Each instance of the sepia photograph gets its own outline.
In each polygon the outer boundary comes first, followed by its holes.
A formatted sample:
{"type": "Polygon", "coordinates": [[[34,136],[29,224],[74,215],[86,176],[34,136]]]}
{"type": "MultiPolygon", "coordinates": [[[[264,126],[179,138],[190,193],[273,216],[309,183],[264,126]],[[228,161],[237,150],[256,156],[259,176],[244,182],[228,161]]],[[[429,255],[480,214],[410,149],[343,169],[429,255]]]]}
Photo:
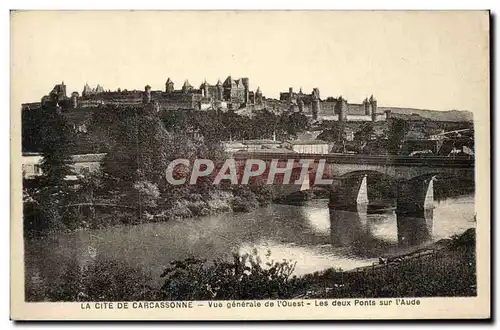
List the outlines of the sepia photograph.
{"type": "Polygon", "coordinates": [[[478,11],[18,11],[10,12],[11,59],[11,319],[35,319],[258,319],[490,318],[490,12],[478,11]]]}

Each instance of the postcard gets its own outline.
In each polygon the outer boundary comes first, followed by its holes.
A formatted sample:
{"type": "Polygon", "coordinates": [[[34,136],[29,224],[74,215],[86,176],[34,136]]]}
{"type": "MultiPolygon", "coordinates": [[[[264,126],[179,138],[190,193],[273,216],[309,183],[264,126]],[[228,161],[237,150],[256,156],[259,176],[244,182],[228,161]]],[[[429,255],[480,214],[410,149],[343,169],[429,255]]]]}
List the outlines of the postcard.
{"type": "Polygon", "coordinates": [[[15,320],[267,320],[488,319],[490,315],[490,12],[484,11],[19,11],[11,11],[11,318],[15,320]]]}

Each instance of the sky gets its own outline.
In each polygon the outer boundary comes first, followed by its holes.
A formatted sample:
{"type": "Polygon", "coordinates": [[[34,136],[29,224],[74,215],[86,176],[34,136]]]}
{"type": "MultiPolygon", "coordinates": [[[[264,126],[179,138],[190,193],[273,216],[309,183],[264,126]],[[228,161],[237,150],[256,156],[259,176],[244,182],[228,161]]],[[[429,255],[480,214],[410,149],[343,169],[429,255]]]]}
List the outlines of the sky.
{"type": "Polygon", "coordinates": [[[218,79],[249,77],[251,91],[259,86],[265,97],[276,98],[290,87],[308,92],[318,86],[322,98],[342,96],[353,103],[361,103],[364,98],[373,94],[381,106],[396,106],[440,110],[457,109],[475,111],[489,110],[489,18],[486,12],[330,12],[326,11],[288,12],[175,12],[161,11],[43,12],[29,11],[11,13],[11,91],[13,99],[23,102],[33,102],[48,94],[55,84],[64,81],[69,94],[73,91],[81,92],[85,83],[94,86],[99,84],[106,89],[142,89],[148,84],[155,90],[163,90],[169,76],[179,89],[186,78],[197,88],[205,79],[214,85],[218,79]]]}

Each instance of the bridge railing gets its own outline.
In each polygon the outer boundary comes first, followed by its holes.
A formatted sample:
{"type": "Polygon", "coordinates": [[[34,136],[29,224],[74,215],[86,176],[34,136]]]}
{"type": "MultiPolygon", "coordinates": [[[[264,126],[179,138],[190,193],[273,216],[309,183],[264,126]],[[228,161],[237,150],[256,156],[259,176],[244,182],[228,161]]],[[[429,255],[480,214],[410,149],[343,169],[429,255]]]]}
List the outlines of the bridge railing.
{"type": "Polygon", "coordinates": [[[267,151],[253,151],[251,152],[236,152],[232,154],[233,158],[240,160],[248,159],[252,158],[270,161],[274,159],[282,160],[297,159],[295,160],[306,159],[315,159],[313,160],[325,159],[327,163],[352,164],[364,164],[383,165],[406,166],[429,166],[452,167],[474,167],[475,159],[467,156],[448,157],[440,156],[415,157],[395,155],[375,155],[353,154],[319,154],[297,153],[291,152],[287,153],[267,151]]]}

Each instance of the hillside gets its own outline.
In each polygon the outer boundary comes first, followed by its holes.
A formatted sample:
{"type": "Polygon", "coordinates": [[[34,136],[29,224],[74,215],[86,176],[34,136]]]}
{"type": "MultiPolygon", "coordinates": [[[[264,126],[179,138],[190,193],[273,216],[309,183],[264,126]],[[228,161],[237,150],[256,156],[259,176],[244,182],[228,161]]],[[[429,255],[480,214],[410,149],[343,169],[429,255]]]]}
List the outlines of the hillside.
{"type": "Polygon", "coordinates": [[[423,109],[403,108],[395,107],[378,107],[378,112],[383,112],[387,110],[391,110],[393,114],[396,114],[405,116],[409,116],[413,114],[416,114],[423,118],[439,121],[473,121],[473,116],[472,112],[468,111],[460,111],[456,110],[444,111],[429,110],[423,109]]]}

